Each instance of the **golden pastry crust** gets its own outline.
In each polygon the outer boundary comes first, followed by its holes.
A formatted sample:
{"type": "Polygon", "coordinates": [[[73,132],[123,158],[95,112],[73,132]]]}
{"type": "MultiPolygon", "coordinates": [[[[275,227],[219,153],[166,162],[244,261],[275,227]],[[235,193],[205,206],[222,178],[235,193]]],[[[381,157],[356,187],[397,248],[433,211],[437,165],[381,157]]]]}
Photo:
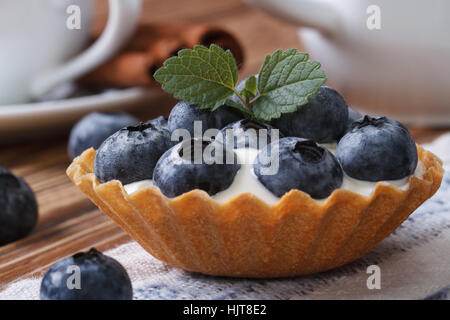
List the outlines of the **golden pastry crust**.
{"type": "Polygon", "coordinates": [[[93,172],[95,153],[93,149],[86,150],[80,157],[76,158],[67,170],[68,176],[100,209],[118,224],[149,253],[170,265],[190,271],[213,275],[262,278],[304,275],[322,271],[346,264],[362,256],[380,241],[390,234],[419,206],[436,192],[440,185],[444,172],[441,161],[434,155],[418,146],[419,158],[426,168],[422,180],[411,175],[408,189],[404,191],[379,182],[371,196],[367,197],[342,189],[335,190],[324,203],[318,203],[304,192],[293,190],[286,194],[274,205],[269,205],[250,193],[244,193],[223,204],[216,203],[205,191],[194,190],[173,199],[167,199],[156,187],[148,187],[128,195],[120,182],[115,180],[100,185],[93,172]]]}

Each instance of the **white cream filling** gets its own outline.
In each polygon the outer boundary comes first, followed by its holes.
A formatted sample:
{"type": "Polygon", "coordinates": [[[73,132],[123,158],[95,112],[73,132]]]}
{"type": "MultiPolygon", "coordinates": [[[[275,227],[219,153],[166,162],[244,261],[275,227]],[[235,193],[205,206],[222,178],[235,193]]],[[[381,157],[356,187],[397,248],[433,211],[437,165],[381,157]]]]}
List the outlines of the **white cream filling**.
{"type": "MultiPolygon", "coordinates": [[[[224,203],[243,193],[250,193],[271,205],[277,203],[280,199],[266,188],[257,178],[253,172],[253,164],[259,150],[250,148],[246,149],[236,149],[235,152],[242,166],[237,173],[233,182],[227,189],[212,196],[212,198],[219,203],[224,203]]],[[[375,189],[377,183],[382,183],[387,185],[391,185],[401,190],[407,190],[409,186],[409,177],[397,180],[374,182],[358,180],[350,177],[344,173],[343,183],[339,189],[347,190],[364,196],[369,197],[375,189]]],[[[127,193],[131,194],[147,187],[153,186],[152,180],[144,180],[125,185],[124,187],[127,193]]],[[[425,171],[425,166],[419,161],[413,176],[422,178],[425,171]]],[[[335,155],[336,143],[332,144],[322,144],[335,155]]],[[[326,201],[326,199],[315,199],[320,203],[326,201]]]]}

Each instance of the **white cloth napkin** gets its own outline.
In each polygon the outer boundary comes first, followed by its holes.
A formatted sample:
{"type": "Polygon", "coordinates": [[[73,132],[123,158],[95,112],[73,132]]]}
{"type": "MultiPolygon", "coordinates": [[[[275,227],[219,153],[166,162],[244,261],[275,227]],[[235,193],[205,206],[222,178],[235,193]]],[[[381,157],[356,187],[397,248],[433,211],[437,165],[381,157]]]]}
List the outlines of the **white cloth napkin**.
{"type": "MultiPolygon", "coordinates": [[[[427,297],[449,299],[450,293],[450,172],[447,172],[438,193],[424,204],[391,235],[380,243],[361,259],[343,267],[319,274],[288,279],[258,280],[222,278],[189,273],[170,267],[155,259],[133,241],[104,253],[119,261],[127,270],[133,283],[134,299],[422,299],[427,297]],[[368,289],[367,282],[372,273],[368,274],[367,268],[372,265],[378,265],[380,272],[380,289],[368,289]]],[[[39,290],[41,278],[29,278],[11,284],[0,293],[0,299],[39,299],[39,290]]],[[[445,169],[450,171],[450,134],[446,134],[424,147],[439,156],[444,162],[445,169]]]]}

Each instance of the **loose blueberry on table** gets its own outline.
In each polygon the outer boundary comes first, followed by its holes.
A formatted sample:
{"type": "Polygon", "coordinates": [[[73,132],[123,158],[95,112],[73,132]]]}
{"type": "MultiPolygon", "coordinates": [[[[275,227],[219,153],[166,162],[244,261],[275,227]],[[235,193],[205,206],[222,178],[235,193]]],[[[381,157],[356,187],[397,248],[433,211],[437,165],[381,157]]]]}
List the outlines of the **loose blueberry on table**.
{"type": "Polygon", "coordinates": [[[120,263],[114,259],[103,254],[94,248],[86,252],[81,252],[59,261],[50,267],[45,274],[42,280],[40,290],[40,296],[41,300],[131,300],[133,295],[132,285],[129,277],[126,271],[120,263]]]}
{"type": "Polygon", "coordinates": [[[22,238],[28,235],[33,229],[36,224],[38,213],[38,209],[36,199],[33,192],[28,184],[21,178],[15,175],[7,169],[0,167],[0,246],[4,245],[22,238]]]}
{"type": "Polygon", "coordinates": [[[36,224],[38,215],[38,208],[35,196],[28,184],[21,178],[15,175],[7,169],[0,167],[0,246],[4,245],[22,238],[28,235],[32,230],[36,224]]]}

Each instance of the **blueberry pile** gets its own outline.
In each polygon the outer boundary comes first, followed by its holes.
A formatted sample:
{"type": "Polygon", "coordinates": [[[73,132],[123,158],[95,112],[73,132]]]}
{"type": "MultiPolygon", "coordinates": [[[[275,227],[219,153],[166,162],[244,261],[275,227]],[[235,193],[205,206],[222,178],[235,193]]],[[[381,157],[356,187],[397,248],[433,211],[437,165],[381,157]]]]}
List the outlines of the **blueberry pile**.
{"type": "Polygon", "coordinates": [[[211,128],[221,129],[228,124],[242,119],[243,115],[239,112],[224,106],[213,112],[199,109],[196,105],[192,106],[182,100],[173,107],[167,122],[162,116],[138,125],[124,128],[118,131],[106,139],[98,149],[94,164],[94,170],[97,178],[101,183],[116,179],[126,184],[138,181],[152,179],[166,196],[173,197],[194,189],[201,189],[212,195],[227,188],[232,182],[240,166],[237,162],[237,158],[233,151],[223,148],[222,162],[215,161],[215,156],[207,164],[205,160],[201,165],[193,162],[190,155],[182,153],[193,148],[185,148],[186,144],[200,144],[202,151],[210,144],[216,145],[221,143],[215,140],[201,138],[196,138],[176,144],[176,137],[172,140],[172,134],[177,129],[186,129],[194,138],[194,121],[200,121],[202,125],[202,133],[211,128]],[[232,159],[231,163],[226,162],[227,158],[232,159]]]}
{"type": "Polygon", "coordinates": [[[114,259],[105,255],[93,248],[87,252],[81,252],[67,258],[61,260],[51,266],[42,279],[40,290],[40,296],[41,300],[131,300],[133,295],[132,285],[129,277],[126,271],[121,264],[114,259]]]}
{"type": "MultiPolygon", "coordinates": [[[[280,197],[292,189],[302,190],[317,199],[325,198],[342,185],[344,174],[357,179],[369,181],[396,180],[412,174],[417,166],[418,158],[415,143],[406,128],[396,121],[383,117],[364,116],[355,110],[349,108],[340,94],[330,87],[322,86],[317,94],[309,98],[307,103],[294,112],[285,114],[269,123],[247,118],[235,109],[223,105],[212,112],[181,101],[174,106],[167,121],[162,117],[134,126],[123,128],[105,140],[98,150],[95,162],[95,173],[98,180],[103,183],[117,178],[124,184],[151,179],[165,196],[174,197],[194,189],[202,189],[211,196],[226,189],[231,185],[240,167],[233,149],[250,147],[260,150],[252,169],[254,174],[263,185],[274,194],[280,197]],[[222,146],[222,159],[229,158],[231,162],[218,162],[214,155],[207,161],[196,162],[191,152],[194,145],[199,146],[201,153],[213,146],[222,146]],[[219,130],[215,136],[199,137],[194,135],[194,121],[200,121],[202,125],[201,133],[212,128],[219,130]],[[271,164],[266,159],[276,152],[279,156],[278,172],[265,175],[264,170],[271,164]],[[179,135],[173,136],[176,129],[185,129],[193,138],[178,143],[179,135]],[[322,143],[337,143],[336,157],[324,147],[322,143]],[[279,139],[272,140],[271,131],[279,128],[279,139]],[[264,136],[267,144],[261,145],[257,135],[264,136]],[[235,140],[230,144],[226,143],[230,132],[235,140]]],[[[244,87],[245,80],[238,85],[237,90],[244,87]]]]}

